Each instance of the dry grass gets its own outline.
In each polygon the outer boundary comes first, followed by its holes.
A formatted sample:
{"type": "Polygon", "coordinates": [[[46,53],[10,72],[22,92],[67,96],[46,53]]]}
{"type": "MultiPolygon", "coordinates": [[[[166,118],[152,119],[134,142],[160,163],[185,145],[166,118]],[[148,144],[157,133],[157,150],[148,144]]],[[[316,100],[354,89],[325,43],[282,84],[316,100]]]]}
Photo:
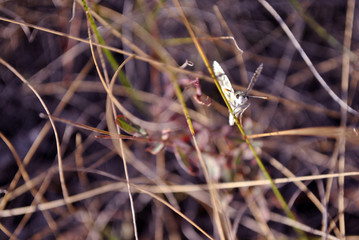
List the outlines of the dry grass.
{"type": "Polygon", "coordinates": [[[87,2],[87,9],[81,0],[76,0],[75,12],[71,1],[4,2],[1,6],[0,45],[1,100],[0,137],[0,184],[1,188],[0,211],[0,239],[254,239],[291,239],[318,237],[324,239],[351,239],[359,236],[358,179],[359,134],[357,112],[358,106],[357,48],[359,36],[355,0],[302,2],[288,1],[237,1],[113,1],[87,2]],[[268,100],[253,99],[243,118],[243,129],[228,126],[228,110],[219,92],[210,67],[213,60],[220,62],[236,90],[244,90],[259,63],[264,63],[263,71],[252,91],[253,95],[268,96],[268,100]],[[281,201],[262,168],[266,168],[290,210],[281,201]],[[275,19],[271,6],[283,20],[275,19]]]}

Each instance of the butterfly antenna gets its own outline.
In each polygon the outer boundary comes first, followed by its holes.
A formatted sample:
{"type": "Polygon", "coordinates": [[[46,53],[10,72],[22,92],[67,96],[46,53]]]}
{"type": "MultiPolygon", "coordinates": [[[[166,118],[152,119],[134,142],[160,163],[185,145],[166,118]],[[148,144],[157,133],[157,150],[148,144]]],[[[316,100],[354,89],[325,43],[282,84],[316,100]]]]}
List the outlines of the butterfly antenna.
{"type": "Polygon", "coordinates": [[[269,97],[267,96],[258,96],[252,95],[248,95],[248,97],[252,98],[265,99],[269,99],[269,97]]]}

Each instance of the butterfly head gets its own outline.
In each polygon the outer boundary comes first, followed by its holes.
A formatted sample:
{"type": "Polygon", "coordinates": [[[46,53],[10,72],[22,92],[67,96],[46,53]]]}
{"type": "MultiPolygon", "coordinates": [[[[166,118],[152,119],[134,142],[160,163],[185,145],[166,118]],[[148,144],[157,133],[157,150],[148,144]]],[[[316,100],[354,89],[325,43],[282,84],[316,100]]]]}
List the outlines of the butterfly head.
{"type": "Polygon", "coordinates": [[[246,96],[244,92],[240,91],[236,91],[234,97],[234,106],[237,107],[243,107],[249,103],[248,100],[248,96],[246,96]]]}

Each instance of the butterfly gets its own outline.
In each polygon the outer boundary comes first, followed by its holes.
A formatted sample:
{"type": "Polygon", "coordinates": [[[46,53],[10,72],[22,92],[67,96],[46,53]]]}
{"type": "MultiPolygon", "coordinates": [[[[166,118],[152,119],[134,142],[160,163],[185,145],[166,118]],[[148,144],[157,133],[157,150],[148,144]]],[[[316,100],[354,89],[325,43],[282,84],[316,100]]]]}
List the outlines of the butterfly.
{"type": "MultiPolygon", "coordinates": [[[[250,101],[249,103],[248,97],[267,99],[267,97],[255,96],[249,96],[249,93],[253,87],[255,83],[263,68],[263,63],[258,67],[253,75],[247,88],[244,92],[242,91],[237,91],[235,92],[227,76],[217,61],[213,61],[213,67],[214,73],[218,80],[222,90],[227,100],[231,107],[236,118],[240,117],[240,122],[242,126],[242,115],[245,110],[250,106],[250,101]]],[[[229,125],[233,127],[235,120],[232,114],[229,112],[229,125]]]]}

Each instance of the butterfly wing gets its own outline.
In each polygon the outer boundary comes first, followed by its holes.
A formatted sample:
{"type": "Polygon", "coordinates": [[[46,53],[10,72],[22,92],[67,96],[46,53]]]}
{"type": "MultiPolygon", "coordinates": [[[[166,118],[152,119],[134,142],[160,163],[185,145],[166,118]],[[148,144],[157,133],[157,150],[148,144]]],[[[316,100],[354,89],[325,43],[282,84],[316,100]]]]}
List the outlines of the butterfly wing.
{"type": "MultiPolygon", "coordinates": [[[[235,108],[235,94],[232,86],[229,80],[224,71],[221,67],[218,62],[214,61],[213,64],[213,68],[215,75],[216,76],[218,80],[222,90],[226,98],[230,105],[231,105],[232,109],[235,108]]],[[[230,112],[229,115],[229,125],[232,126],[233,126],[235,121],[233,116],[230,112]]]]}
{"type": "Polygon", "coordinates": [[[213,67],[214,73],[218,80],[222,90],[228,102],[233,106],[234,102],[234,91],[232,86],[228,78],[223,70],[217,61],[214,61],[213,63],[213,67]]]}
{"type": "Polygon", "coordinates": [[[263,64],[259,64],[261,65],[258,67],[253,75],[247,88],[244,95],[247,96],[248,96],[249,93],[253,87],[261,72],[263,68],[263,64]]]}

